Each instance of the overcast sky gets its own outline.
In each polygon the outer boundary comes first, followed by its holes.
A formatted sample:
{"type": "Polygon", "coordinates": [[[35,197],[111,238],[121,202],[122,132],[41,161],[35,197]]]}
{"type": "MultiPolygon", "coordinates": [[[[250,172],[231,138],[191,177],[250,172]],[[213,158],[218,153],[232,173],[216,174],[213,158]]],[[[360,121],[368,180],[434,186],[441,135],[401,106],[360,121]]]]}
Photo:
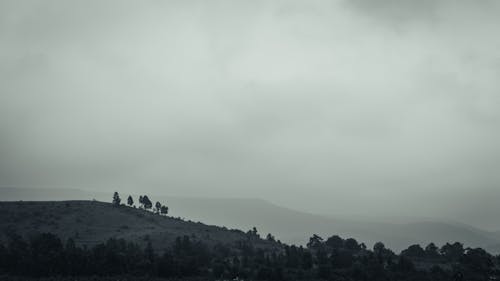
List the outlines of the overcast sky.
{"type": "Polygon", "coordinates": [[[0,186],[19,187],[66,187],[100,190],[142,191],[166,195],[216,197],[256,197],[301,210],[334,214],[388,215],[452,218],[490,229],[500,229],[500,79],[500,2],[492,0],[380,0],[296,1],[29,1],[0,1],[0,186]]]}

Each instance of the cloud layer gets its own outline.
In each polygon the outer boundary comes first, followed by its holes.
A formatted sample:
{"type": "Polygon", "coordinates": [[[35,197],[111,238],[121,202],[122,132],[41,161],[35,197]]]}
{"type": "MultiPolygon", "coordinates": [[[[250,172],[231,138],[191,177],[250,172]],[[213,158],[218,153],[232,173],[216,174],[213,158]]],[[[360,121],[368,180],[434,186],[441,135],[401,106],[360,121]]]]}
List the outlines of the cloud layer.
{"type": "Polygon", "coordinates": [[[499,211],[490,194],[498,194],[500,158],[500,38],[496,34],[500,26],[498,1],[413,1],[409,0],[277,1],[36,1],[1,1],[0,13],[0,186],[47,186],[134,190],[177,195],[223,197],[260,197],[285,205],[309,211],[350,214],[428,216],[458,219],[484,227],[494,228],[500,222],[492,215],[499,211]]]}

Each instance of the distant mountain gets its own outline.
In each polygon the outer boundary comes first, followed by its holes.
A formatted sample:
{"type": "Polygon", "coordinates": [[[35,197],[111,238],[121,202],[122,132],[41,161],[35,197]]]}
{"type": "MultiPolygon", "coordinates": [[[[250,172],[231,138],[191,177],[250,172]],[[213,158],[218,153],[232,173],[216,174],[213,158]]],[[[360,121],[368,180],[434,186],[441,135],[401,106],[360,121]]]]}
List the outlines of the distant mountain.
{"type": "Polygon", "coordinates": [[[305,245],[312,234],[316,233],[325,238],[335,234],[345,237],[352,237],[364,242],[370,247],[376,242],[381,241],[395,251],[400,251],[412,244],[420,244],[424,246],[431,242],[441,245],[445,243],[458,241],[470,247],[482,247],[496,253],[499,249],[493,245],[500,243],[499,235],[481,230],[467,225],[447,222],[426,221],[409,223],[391,223],[334,218],[321,215],[311,214],[277,206],[263,200],[253,199],[204,199],[182,198],[165,198],[168,205],[176,212],[192,219],[204,221],[213,224],[246,229],[255,226],[264,234],[269,232],[275,235],[284,242],[305,245]]]}
{"type": "Polygon", "coordinates": [[[0,190],[0,201],[51,201],[74,200],[90,200],[94,199],[106,202],[111,197],[110,193],[86,191],[78,189],[43,188],[16,188],[2,187],[0,190]]]}
{"type": "MultiPolygon", "coordinates": [[[[352,237],[366,243],[369,248],[376,242],[381,241],[395,251],[400,251],[412,244],[420,244],[424,246],[431,242],[441,245],[445,243],[458,241],[470,247],[482,247],[493,253],[500,253],[500,234],[486,231],[462,224],[427,220],[418,222],[404,223],[391,223],[368,220],[358,220],[312,214],[281,207],[260,199],[217,199],[156,196],[151,193],[150,197],[154,202],[159,201],[169,206],[173,216],[178,216],[195,221],[202,221],[209,224],[218,225],[245,230],[255,226],[263,236],[270,232],[283,242],[304,245],[312,234],[317,233],[325,238],[334,234],[346,237],[352,237]]],[[[55,189],[19,189],[0,189],[0,200],[48,200],[89,199],[94,198],[107,201],[111,201],[111,193],[89,192],[79,190],[55,189]]],[[[122,194],[124,200],[128,194],[122,194]]]]}
{"type": "Polygon", "coordinates": [[[264,248],[274,248],[281,247],[276,243],[250,236],[239,230],[229,230],[225,228],[187,221],[165,216],[161,216],[145,210],[123,206],[116,207],[109,203],[93,201],[24,201],[22,202],[0,202],[0,241],[6,241],[11,234],[19,234],[27,238],[38,233],[53,233],[65,240],[69,238],[74,239],[77,244],[91,246],[104,242],[110,238],[122,238],[128,241],[132,241],[144,246],[150,240],[155,249],[160,252],[170,246],[177,237],[188,236],[192,239],[202,241],[208,245],[224,244],[229,247],[234,246],[241,241],[251,241],[254,246],[264,248]]]}

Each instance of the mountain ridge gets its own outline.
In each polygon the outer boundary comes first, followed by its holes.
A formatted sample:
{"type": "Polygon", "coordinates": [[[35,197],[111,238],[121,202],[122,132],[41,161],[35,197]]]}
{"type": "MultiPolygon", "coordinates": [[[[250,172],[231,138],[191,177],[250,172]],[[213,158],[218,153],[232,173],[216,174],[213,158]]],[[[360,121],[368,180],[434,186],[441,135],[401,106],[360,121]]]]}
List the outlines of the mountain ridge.
{"type": "MultiPolygon", "coordinates": [[[[172,215],[196,221],[202,221],[211,225],[217,225],[244,230],[248,230],[255,226],[263,234],[271,233],[278,239],[288,244],[305,245],[312,234],[318,234],[324,237],[335,235],[354,238],[364,242],[370,247],[380,240],[390,248],[400,251],[412,244],[420,244],[424,246],[431,242],[438,244],[459,241],[470,247],[482,247],[494,253],[500,252],[500,234],[486,231],[464,224],[452,222],[433,221],[429,220],[406,223],[396,223],[372,221],[353,220],[304,212],[276,205],[263,199],[235,198],[231,199],[211,198],[198,198],[167,196],[149,196],[154,202],[158,201],[169,206],[172,215]]],[[[14,187],[6,191],[0,187],[0,198],[12,200],[40,198],[41,199],[62,199],[70,197],[106,199],[110,200],[111,194],[100,192],[95,193],[79,190],[73,193],[67,190],[60,194],[57,189],[22,189],[17,193],[14,187]]],[[[126,199],[125,192],[122,196],[126,199]]],[[[136,202],[138,197],[133,197],[136,202]]]]}

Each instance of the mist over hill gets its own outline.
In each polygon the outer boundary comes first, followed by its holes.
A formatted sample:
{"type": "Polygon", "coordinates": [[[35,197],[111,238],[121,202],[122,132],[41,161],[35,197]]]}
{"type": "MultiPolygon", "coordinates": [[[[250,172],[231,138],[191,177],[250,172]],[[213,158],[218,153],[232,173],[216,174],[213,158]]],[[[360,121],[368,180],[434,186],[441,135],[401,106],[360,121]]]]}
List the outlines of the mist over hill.
{"type": "Polygon", "coordinates": [[[236,280],[257,281],[388,281],[500,281],[500,35],[500,0],[252,0],[248,1],[118,0],[0,0],[0,280],[25,277],[100,278],[160,278],[164,281],[236,280]]]}
{"type": "MultiPolygon", "coordinates": [[[[450,242],[459,241],[470,247],[482,247],[494,253],[498,252],[500,248],[500,234],[486,231],[463,224],[429,219],[407,223],[390,223],[390,217],[380,221],[355,219],[306,213],[278,206],[262,199],[244,199],[196,198],[157,196],[150,194],[151,198],[154,202],[159,201],[169,206],[171,215],[195,221],[201,221],[205,223],[244,230],[248,230],[255,226],[261,234],[271,233],[283,242],[300,245],[305,245],[311,235],[316,233],[324,237],[328,237],[335,234],[347,237],[352,237],[364,242],[370,247],[375,243],[381,241],[390,248],[398,252],[413,244],[427,245],[430,241],[440,245],[450,242]]],[[[94,199],[111,202],[111,194],[104,192],[94,192],[79,190],[0,188],[0,197],[2,201],[33,200],[69,200],[94,199]]],[[[123,193],[121,197],[125,198],[128,194],[123,193]]]]}

